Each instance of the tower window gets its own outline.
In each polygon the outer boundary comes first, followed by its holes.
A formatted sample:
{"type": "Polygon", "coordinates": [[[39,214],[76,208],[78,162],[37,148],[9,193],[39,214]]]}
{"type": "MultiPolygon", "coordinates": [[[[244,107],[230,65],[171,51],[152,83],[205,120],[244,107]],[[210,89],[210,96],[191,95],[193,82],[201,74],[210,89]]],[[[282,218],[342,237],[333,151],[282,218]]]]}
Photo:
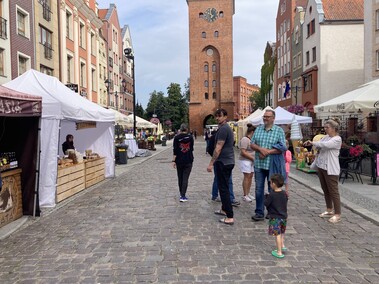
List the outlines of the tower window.
{"type": "Polygon", "coordinates": [[[213,80],[212,83],[212,87],[216,87],[216,80],[213,80]]]}
{"type": "Polygon", "coordinates": [[[213,99],[217,99],[217,97],[216,92],[213,92],[212,97],[213,99]]]}
{"type": "Polygon", "coordinates": [[[208,80],[205,80],[204,82],[204,86],[207,87],[209,86],[208,80]]]}
{"type": "Polygon", "coordinates": [[[204,67],[204,72],[208,72],[208,64],[205,64],[204,67]]]}
{"type": "Polygon", "coordinates": [[[212,72],[216,72],[216,65],[215,62],[212,66],[212,72]]]}
{"type": "Polygon", "coordinates": [[[208,100],[209,99],[209,95],[206,91],[205,95],[205,99],[208,100]]]}
{"type": "Polygon", "coordinates": [[[219,13],[219,18],[223,18],[224,17],[224,13],[225,12],[221,11],[219,13]]]}
{"type": "Polygon", "coordinates": [[[199,13],[199,18],[203,18],[204,14],[203,13],[199,13]]]}
{"type": "Polygon", "coordinates": [[[219,37],[219,32],[217,31],[214,32],[214,37],[219,37]]]}
{"type": "Polygon", "coordinates": [[[206,38],[206,32],[202,32],[202,38],[206,38]]]}

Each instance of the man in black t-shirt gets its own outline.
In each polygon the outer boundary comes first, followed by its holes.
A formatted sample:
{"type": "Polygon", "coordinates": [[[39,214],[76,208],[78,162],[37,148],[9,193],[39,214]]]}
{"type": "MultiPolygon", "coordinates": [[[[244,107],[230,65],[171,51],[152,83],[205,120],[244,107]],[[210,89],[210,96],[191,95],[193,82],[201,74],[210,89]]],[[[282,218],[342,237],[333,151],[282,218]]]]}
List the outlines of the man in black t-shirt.
{"type": "Polygon", "coordinates": [[[186,194],[188,186],[188,182],[191,171],[194,158],[193,154],[194,144],[194,140],[191,134],[188,134],[188,126],[183,123],[180,128],[180,134],[176,135],[174,139],[173,146],[173,167],[177,169],[178,182],[180,194],[180,202],[184,202],[188,201],[186,194]]]}
{"type": "Polygon", "coordinates": [[[213,152],[212,158],[207,168],[207,172],[212,172],[214,166],[222,205],[221,209],[216,211],[215,214],[225,216],[227,217],[220,219],[220,222],[229,225],[234,225],[233,209],[230,197],[228,184],[235,163],[233,146],[234,136],[232,131],[227,121],[227,113],[225,109],[218,109],[215,113],[215,117],[218,123],[218,130],[215,139],[215,148],[213,152]]]}

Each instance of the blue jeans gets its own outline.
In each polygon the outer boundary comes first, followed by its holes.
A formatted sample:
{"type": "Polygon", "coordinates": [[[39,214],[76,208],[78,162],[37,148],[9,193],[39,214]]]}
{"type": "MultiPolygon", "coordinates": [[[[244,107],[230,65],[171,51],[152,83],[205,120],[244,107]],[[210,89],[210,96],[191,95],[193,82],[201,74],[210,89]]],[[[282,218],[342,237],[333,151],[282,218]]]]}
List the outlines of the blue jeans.
{"type": "Polygon", "coordinates": [[[269,170],[261,169],[256,167],[254,168],[255,172],[254,174],[255,178],[255,182],[256,186],[255,191],[256,204],[255,215],[257,215],[261,217],[264,217],[264,197],[265,181],[267,178],[268,190],[271,193],[271,189],[269,179],[269,170]]]}
{"type": "MultiPolygon", "coordinates": [[[[216,199],[217,198],[219,193],[218,189],[218,185],[216,177],[216,171],[214,166],[214,178],[212,188],[212,199],[216,199]]],[[[230,176],[228,187],[229,186],[230,199],[232,203],[235,199],[235,197],[233,191],[232,173],[230,176]]]]}

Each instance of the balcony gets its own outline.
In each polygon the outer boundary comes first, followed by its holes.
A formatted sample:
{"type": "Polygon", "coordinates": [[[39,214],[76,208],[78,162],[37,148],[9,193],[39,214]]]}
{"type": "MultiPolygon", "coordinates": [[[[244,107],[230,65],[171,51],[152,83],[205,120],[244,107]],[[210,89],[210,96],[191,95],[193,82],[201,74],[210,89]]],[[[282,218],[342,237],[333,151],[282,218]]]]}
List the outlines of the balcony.
{"type": "Polygon", "coordinates": [[[43,17],[46,21],[50,21],[51,20],[51,16],[52,12],[49,5],[48,4],[46,0],[39,0],[38,2],[42,5],[43,11],[43,17]]]}
{"type": "Polygon", "coordinates": [[[7,39],[7,20],[1,17],[0,18],[0,38],[5,39],[7,39]]]}
{"type": "Polygon", "coordinates": [[[44,48],[44,55],[46,59],[52,59],[52,54],[53,50],[51,44],[50,44],[46,42],[43,44],[44,48]]]}

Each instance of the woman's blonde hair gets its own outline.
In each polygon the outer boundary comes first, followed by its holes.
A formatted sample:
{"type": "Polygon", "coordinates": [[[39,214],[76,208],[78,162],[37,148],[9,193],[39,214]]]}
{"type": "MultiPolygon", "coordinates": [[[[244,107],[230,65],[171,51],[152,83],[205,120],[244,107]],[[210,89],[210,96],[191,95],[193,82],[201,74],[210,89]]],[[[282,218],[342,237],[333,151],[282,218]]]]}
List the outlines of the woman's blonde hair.
{"type": "Polygon", "coordinates": [[[340,121],[338,118],[334,117],[330,118],[325,122],[325,124],[330,126],[331,127],[337,132],[339,131],[340,121]]]}

